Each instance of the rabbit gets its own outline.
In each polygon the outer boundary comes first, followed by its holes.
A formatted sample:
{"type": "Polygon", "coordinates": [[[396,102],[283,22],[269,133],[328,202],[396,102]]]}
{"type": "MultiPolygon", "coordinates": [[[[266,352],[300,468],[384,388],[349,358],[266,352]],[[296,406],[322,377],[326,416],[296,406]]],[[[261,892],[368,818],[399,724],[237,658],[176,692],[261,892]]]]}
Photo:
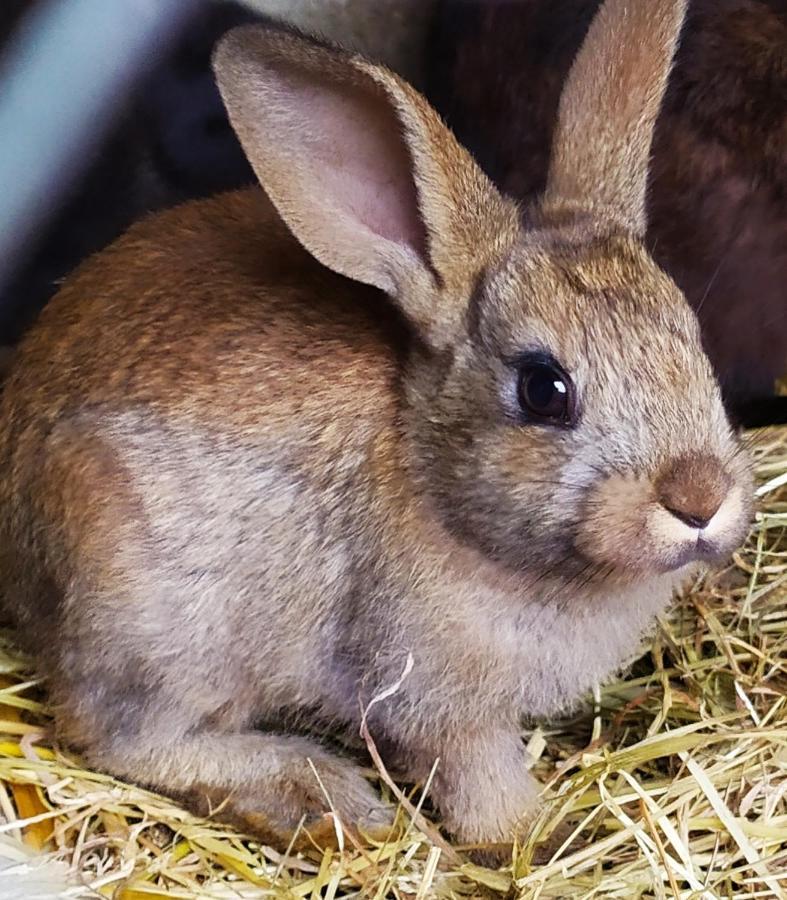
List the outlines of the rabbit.
{"type": "Polygon", "coordinates": [[[520,735],[523,717],[555,715],[620,666],[688,573],[729,554],[747,533],[753,491],[749,460],[728,418],[690,306],[644,249],[649,144],[685,8],[684,0],[605,0],[566,83],[546,190],[538,205],[525,209],[501,194],[415,89],[384,67],[296,35],[246,25],[222,38],[213,62],[230,121],[262,186],[187,204],[142,221],[72,274],[17,349],[0,401],[0,590],[23,639],[49,678],[59,739],[92,766],[161,791],[282,846],[296,833],[327,841],[333,817],[366,835],[386,832],[392,813],[365,776],[361,758],[327,748],[324,731],[349,741],[364,721],[388,769],[418,782],[437,767],[430,794],[447,834],[495,853],[528,827],[541,802],[520,735]]]}
{"type": "MultiPolygon", "coordinates": [[[[706,347],[734,416],[753,427],[767,411],[787,422],[787,400],[766,402],[773,395],[775,380],[787,374],[787,312],[784,289],[787,279],[787,120],[784,99],[787,95],[787,6],[783,0],[692,0],[656,133],[652,165],[647,241],[657,262],[674,278],[699,316],[706,347]]],[[[427,95],[500,188],[519,199],[529,199],[545,189],[551,140],[561,89],[573,57],[599,4],[598,0],[525,0],[493,3],[444,0],[430,41],[427,95]]]]}

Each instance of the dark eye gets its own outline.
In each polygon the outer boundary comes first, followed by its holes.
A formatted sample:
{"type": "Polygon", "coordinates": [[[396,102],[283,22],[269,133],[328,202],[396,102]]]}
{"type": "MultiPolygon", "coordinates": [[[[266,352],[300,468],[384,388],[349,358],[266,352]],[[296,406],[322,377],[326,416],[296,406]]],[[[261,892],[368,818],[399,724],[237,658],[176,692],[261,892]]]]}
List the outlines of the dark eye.
{"type": "Polygon", "coordinates": [[[519,376],[519,401],[529,420],[544,424],[571,426],[575,421],[575,400],[573,384],[569,376],[555,363],[542,361],[530,361],[522,363],[519,376]]]}

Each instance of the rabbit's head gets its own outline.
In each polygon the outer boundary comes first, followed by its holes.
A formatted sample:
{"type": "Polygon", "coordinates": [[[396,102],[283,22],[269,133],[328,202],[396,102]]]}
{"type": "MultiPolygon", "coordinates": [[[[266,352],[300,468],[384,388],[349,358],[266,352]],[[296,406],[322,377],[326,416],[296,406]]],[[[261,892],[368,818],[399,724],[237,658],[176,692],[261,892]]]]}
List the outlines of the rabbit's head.
{"type": "Polygon", "coordinates": [[[410,449],[411,473],[448,528],[508,569],[595,580],[645,578],[729,553],[745,534],[750,508],[751,483],[748,466],[726,418],[693,313],[672,281],[656,266],[643,245],[648,160],[653,130],[684,13],[685,0],[606,0],[573,67],[562,98],[547,189],[538,207],[525,212],[499,194],[421,96],[397,76],[362,59],[257,28],[238,29],[221,42],[214,63],[231,120],[259,179],[296,238],[322,263],[342,275],[378,288],[389,298],[370,296],[369,302],[394,302],[410,326],[411,339],[403,384],[402,427],[410,449]]]}

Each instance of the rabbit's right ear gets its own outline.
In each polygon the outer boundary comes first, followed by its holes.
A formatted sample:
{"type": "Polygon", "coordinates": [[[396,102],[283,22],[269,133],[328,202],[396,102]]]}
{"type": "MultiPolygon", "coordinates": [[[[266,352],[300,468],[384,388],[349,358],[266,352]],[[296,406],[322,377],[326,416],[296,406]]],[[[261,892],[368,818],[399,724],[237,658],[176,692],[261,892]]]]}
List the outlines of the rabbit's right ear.
{"type": "Polygon", "coordinates": [[[588,209],[642,237],[646,228],[646,190],[653,132],[665,92],[688,0],[603,0],[569,74],[560,101],[547,184],[543,200],[544,209],[588,209]]]}
{"type": "Polygon", "coordinates": [[[404,81],[384,68],[288,34],[253,26],[232,30],[220,43],[213,59],[218,84],[232,124],[261,183],[294,235],[320,262],[339,273],[388,292],[429,343],[438,347],[452,340],[480,271],[518,233],[518,213],[513,203],[501,197],[464,148],[460,146],[426,101],[404,81]]]}

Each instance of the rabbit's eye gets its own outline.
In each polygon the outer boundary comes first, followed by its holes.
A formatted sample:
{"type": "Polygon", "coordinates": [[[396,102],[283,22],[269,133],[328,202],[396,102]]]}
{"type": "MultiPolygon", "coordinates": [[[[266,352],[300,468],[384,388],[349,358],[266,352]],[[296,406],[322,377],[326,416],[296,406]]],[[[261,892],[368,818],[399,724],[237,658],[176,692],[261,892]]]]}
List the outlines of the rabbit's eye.
{"type": "Polygon", "coordinates": [[[573,425],[575,420],[575,398],[573,384],[570,378],[556,363],[541,361],[531,361],[522,363],[519,376],[519,401],[529,421],[566,427],[573,425]]]}

